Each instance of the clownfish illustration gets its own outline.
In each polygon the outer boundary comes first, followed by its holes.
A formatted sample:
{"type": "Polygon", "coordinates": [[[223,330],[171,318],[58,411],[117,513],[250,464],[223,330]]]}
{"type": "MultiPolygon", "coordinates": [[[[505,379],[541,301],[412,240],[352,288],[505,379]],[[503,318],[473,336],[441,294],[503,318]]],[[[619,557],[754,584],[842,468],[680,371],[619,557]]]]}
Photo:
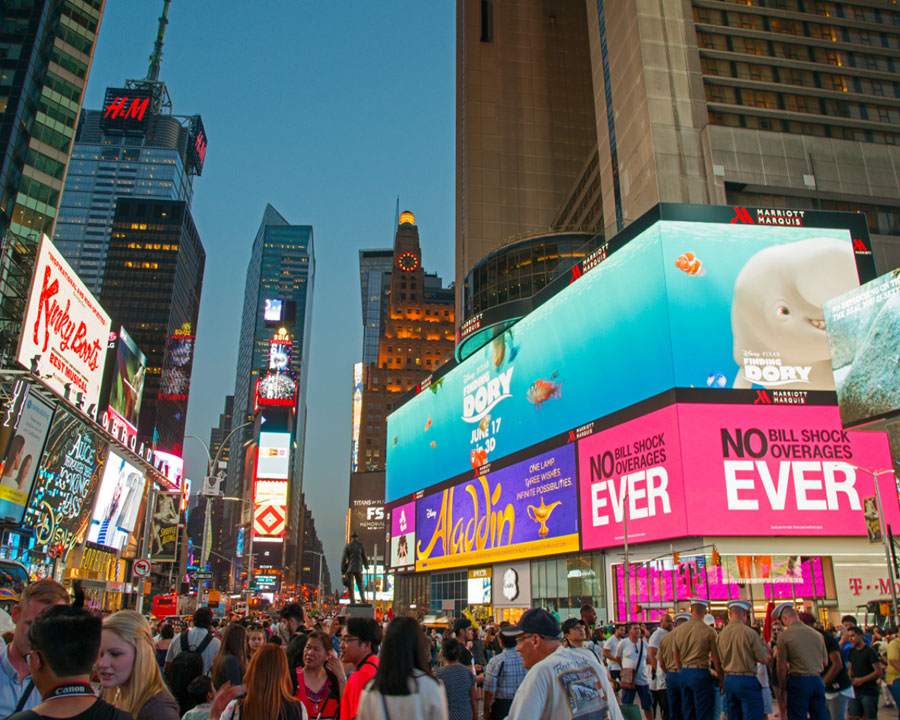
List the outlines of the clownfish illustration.
{"type": "Polygon", "coordinates": [[[706,271],[703,269],[701,260],[693,253],[689,251],[681,255],[675,262],[676,267],[691,276],[704,276],[706,271]]]}
{"type": "Polygon", "coordinates": [[[487,463],[487,453],[485,449],[481,447],[477,447],[471,451],[470,459],[472,468],[476,469],[487,463]]]}
{"type": "Polygon", "coordinates": [[[430,415],[429,416],[424,428],[425,431],[429,430],[432,424],[432,419],[430,415]]]}

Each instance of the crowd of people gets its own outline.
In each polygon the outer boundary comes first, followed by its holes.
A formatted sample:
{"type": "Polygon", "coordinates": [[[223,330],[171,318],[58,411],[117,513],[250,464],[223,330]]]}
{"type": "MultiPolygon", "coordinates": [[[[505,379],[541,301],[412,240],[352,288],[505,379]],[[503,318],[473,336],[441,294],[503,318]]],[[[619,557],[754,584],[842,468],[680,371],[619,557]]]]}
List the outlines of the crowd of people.
{"type": "Polygon", "coordinates": [[[74,598],[58,583],[44,579],[26,586],[13,613],[15,629],[0,646],[0,719],[72,718],[79,720],[314,720],[334,719],[541,720],[722,720],[806,720],[875,720],[880,704],[900,702],[900,638],[860,629],[849,615],[839,628],[823,627],[788,601],[774,607],[764,626],[749,623],[750,603],[730,601],[728,622],[717,628],[705,600],[692,600],[688,614],[664,615],[653,625],[638,623],[598,626],[596,613],[589,603],[561,624],[557,616],[539,607],[526,611],[517,623],[474,625],[471,616],[458,618],[445,629],[427,628],[414,617],[395,617],[384,623],[365,617],[336,615],[323,623],[296,603],[285,604],[276,617],[242,617],[219,623],[208,608],[197,609],[190,624],[177,627],[165,619],[154,626],[139,612],[124,609],[104,617],[84,607],[84,596],[76,586],[74,598]]]}

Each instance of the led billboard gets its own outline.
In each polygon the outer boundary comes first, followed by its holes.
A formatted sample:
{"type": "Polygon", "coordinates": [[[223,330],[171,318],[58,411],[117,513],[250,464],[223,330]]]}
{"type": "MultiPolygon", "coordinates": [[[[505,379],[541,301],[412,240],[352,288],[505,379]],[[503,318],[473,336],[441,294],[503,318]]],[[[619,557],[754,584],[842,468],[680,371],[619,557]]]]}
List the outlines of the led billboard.
{"type": "Polygon", "coordinates": [[[674,388],[728,388],[787,391],[834,390],[821,303],[860,284],[849,229],[657,220],[593,268],[388,416],[386,496],[391,502],[422,489],[421,468],[440,468],[443,478],[453,477],[674,388]]]}
{"type": "Polygon", "coordinates": [[[416,527],[415,566],[417,571],[431,570],[510,560],[537,555],[577,551],[579,547],[578,522],[578,497],[575,473],[575,453],[571,444],[416,500],[416,527]]]}
{"type": "Polygon", "coordinates": [[[283,302],[281,299],[273,298],[266,298],[264,301],[264,321],[267,323],[278,323],[282,321],[283,317],[283,302]]]}
{"type": "Polygon", "coordinates": [[[285,535],[287,505],[287,498],[288,484],[286,480],[261,480],[257,479],[254,484],[254,540],[280,540],[285,535]]]}
{"type": "Polygon", "coordinates": [[[44,446],[54,413],[53,408],[30,391],[32,386],[20,381],[15,387],[13,398],[9,402],[0,424],[0,441],[5,449],[0,467],[0,517],[15,524],[21,524],[35,479],[44,446]]]}
{"type": "Polygon", "coordinates": [[[57,412],[52,423],[23,525],[34,528],[37,546],[63,544],[65,556],[71,548],[83,542],[90,522],[94,501],[104,469],[108,446],[99,433],[92,430],[75,417],[65,412],[57,412]]]}
{"type": "Polygon", "coordinates": [[[256,477],[264,479],[288,479],[289,471],[291,434],[281,432],[261,432],[259,438],[259,449],[257,463],[256,477]]]}
{"type": "Polygon", "coordinates": [[[170,562],[176,559],[179,517],[179,505],[181,498],[179,493],[156,492],[151,522],[151,559],[155,562],[170,562]]]}
{"type": "Polygon", "coordinates": [[[384,558],[386,553],[386,522],[384,506],[384,472],[364,472],[362,473],[352,473],[350,477],[349,504],[349,532],[357,532],[369,555],[384,558]]]}
{"type": "Polygon", "coordinates": [[[416,517],[415,502],[410,502],[395,507],[390,510],[390,530],[389,541],[391,550],[390,557],[390,567],[395,570],[402,570],[413,569],[415,562],[415,556],[416,534],[415,529],[416,517]]]}
{"type": "Polygon", "coordinates": [[[879,471],[886,522],[897,525],[900,515],[889,447],[885,434],[843,431],[836,406],[695,404],[679,403],[598,432],[577,442],[583,550],[621,546],[627,514],[629,542],[646,542],[684,536],[817,536],[865,536],[864,498],[874,494],[873,471],[879,471]]]}
{"type": "Polygon", "coordinates": [[[41,379],[62,395],[67,396],[75,403],[81,394],[84,410],[97,405],[103,377],[110,318],[45,234],[41,240],[36,259],[27,308],[16,360],[26,368],[34,368],[39,372],[41,379]]]}
{"type": "Polygon", "coordinates": [[[125,329],[120,327],[116,348],[116,364],[111,384],[108,410],[113,413],[126,424],[131,435],[136,434],[141,407],[146,367],[146,357],[125,329]]]}
{"type": "Polygon", "coordinates": [[[102,482],[98,491],[88,535],[88,541],[120,550],[127,544],[129,535],[135,528],[145,485],[145,476],[141,471],[114,452],[110,452],[107,461],[102,482]]]}
{"type": "Polygon", "coordinates": [[[358,460],[359,456],[359,442],[362,408],[363,363],[354,363],[354,378],[352,408],[351,463],[351,473],[358,472],[359,466],[358,460]]]}
{"type": "Polygon", "coordinates": [[[881,420],[894,421],[900,409],[900,370],[897,362],[898,348],[897,319],[900,314],[900,270],[894,270],[858,288],[825,303],[824,308],[836,388],[844,427],[853,427],[881,420]]]}

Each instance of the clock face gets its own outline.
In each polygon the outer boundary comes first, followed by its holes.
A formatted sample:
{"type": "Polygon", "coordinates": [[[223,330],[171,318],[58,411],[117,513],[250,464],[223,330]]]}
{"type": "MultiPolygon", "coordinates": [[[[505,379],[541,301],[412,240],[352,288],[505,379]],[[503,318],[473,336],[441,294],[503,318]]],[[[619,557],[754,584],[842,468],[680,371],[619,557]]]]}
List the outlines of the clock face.
{"type": "Polygon", "coordinates": [[[400,269],[407,272],[411,272],[417,269],[419,265],[419,258],[414,253],[406,251],[400,254],[397,260],[397,264],[400,269]]]}

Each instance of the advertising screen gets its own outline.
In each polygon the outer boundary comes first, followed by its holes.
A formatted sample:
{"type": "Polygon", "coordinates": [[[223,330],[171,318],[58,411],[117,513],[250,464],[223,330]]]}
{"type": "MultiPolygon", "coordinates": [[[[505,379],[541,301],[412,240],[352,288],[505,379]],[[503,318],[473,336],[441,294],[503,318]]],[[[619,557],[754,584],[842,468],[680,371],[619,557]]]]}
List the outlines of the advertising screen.
{"type": "Polygon", "coordinates": [[[390,565],[392,569],[412,569],[415,561],[414,556],[416,540],[415,524],[416,518],[415,503],[411,502],[394,507],[391,511],[390,539],[391,553],[390,565]]]}
{"type": "Polygon", "coordinates": [[[824,307],[836,389],[844,427],[854,427],[878,420],[894,420],[900,410],[900,374],[896,360],[900,340],[896,331],[897,319],[900,314],[900,271],[894,270],[850,292],[826,302],[824,307]]]}
{"type": "Polygon", "coordinates": [[[843,431],[836,406],[683,404],[667,407],[578,441],[583,549],[595,549],[621,545],[624,535],[623,517],[627,512],[629,541],[641,542],[693,535],[744,536],[859,536],[867,534],[863,500],[875,492],[873,472],[878,470],[886,523],[900,523],[900,510],[886,435],[843,431]]]}
{"type": "Polygon", "coordinates": [[[352,409],[351,463],[351,472],[357,472],[359,468],[358,457],[359,459],[359,442],[362,408],[362,399],[363,365],[361,362],[354,364],[354,379],[352,409]]]}
{"type": "Polygon", "coordinates": [[[153,512],[151,520],[151,559],[155,562],[167,562],[176,560],[176,554],[178,530],[180,494],[174,493],[158,492],[155,497],[153,512]]]}
{"type": "Polygon", "coordinates": [[[447,479],[676,387],[794,390],[835,390],[822,311],[823,302],[859,285],[849,230],[663,220],[655,222],[599,264],[388,416],[386,496],[389,502],[421,490],[421,467],[439,467],[447,479]]]}
{"type": "Polygon", "coordinates": [[[131,465],[114,452],[110,452],[95,504],[88,536],[88,541],[120,550],[126,545],[130,533],[134,530],[144,490],[145,476],[139,469],[131,465]]]}
{"type": "Polygon", "coordinates": [[[137,431],[142,399],[146,366],[146,358],[123,326],[119,331],[116,352],[116,365],[110,390],[109,409],[128,425],[131,435],[137,431]]]}
{"type": "Polygon", "coordinates": [[[256,478],[288,479],[289,474],[289,467],[291,434],[285,433],[260,432],[256,478]]]}
{"type": "Polygon", "coordinates": [[[568,445],[431,495],[416,501],[416,536],[415,563],[417,571],[466,566],[481,563],[506,561],[526,557],[575,551],[579,548],[577,495],[574,446],[568,445]]]}
{"type": "Polygon", "coordinates": [[[39,247],[16,361],[28,369],[36,364],[42,380],[63,396],[67,395],[75,403],[80,392],[85,410],[98,403],[103,376],[110,319],[108,315],[71,268],[46,235],[43,235],[39,247]]]}
{"type": "Polygon", "coordinates": [[[384,472],[367,472],[365,473],[352,473],[350,477],[349,508],[349,531],[358,533],[360,539],[370,556],[384,558],[386,553],[386,527],[384,505],[384,472]]]}
{"type": "Polygon", "coordinates": [[[2,417],[3,433],[5,449],[0,467],[0,517],[17,524],[21,523],[25,512],[54,412],[52,407],[32,393],[28,384],[21,383],[2,417]]]}
{"type": "Polygon", "coordinates": [[[63,545],[65,555],[75,546],[83,542],[89,526],[94,502],[104,469],[108,446],[98,433],[91,430],[79,420],[65,412],[58,412],[53,419],[33,492],[23,525],[34,528],[37,545],[63,545]]]}
{"type": "Polygon", "coordinates": [[[283,315],[283,302],[281,299],[271,298],[266,298],[264,301],[264,320],[268,323],[277,323],[281,322],[283,315]]]}
{"type": "Polygon", "coordinates": [[[285,371],[290,369],[291,356],[292,352],[292,342],[289,337],[284,339],[274,339],[270,342],[269,359],[269,369],[285,371]]]}
{"type": "Polygon", "coordinates": [[[254,484],[254,539],[282,539],[285,533],[288,484],[286,480],[261,480],[257,479],[254,484]]]}

